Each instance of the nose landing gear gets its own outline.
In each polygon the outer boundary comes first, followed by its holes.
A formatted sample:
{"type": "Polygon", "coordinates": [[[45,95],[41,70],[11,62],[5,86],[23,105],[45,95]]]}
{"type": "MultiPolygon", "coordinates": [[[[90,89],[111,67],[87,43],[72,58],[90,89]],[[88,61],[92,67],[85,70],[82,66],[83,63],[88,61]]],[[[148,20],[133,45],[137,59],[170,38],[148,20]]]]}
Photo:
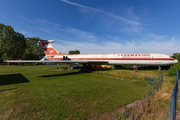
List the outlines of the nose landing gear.
{"type": "Polygon", "coordinates": [[[135,72],[139,72],[138,71],[137,65],[133,65],[133,69],[135,72]]]}

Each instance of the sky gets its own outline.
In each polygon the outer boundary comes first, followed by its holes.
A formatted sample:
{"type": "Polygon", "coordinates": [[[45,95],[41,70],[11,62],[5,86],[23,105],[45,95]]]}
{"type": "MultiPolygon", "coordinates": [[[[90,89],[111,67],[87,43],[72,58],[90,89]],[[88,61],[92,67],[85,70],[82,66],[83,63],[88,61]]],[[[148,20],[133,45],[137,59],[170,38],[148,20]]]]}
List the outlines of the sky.
{"type": "Polygon", "coordinates": [[[0,23],[12,26],[16,32],[22,33],[26,37],[39,37],[40,39],[51,40],[56,40],[52,45],[60,52],[67,53],[71,50],[79,50],[83,54],[100,54],[133,53],[163,53],[171,56],[174,53],[179,53],[180,51],[179,47],[180,43],[180,0],[169,1],[171,0],[1,0],[0,5],[0,23]]]}

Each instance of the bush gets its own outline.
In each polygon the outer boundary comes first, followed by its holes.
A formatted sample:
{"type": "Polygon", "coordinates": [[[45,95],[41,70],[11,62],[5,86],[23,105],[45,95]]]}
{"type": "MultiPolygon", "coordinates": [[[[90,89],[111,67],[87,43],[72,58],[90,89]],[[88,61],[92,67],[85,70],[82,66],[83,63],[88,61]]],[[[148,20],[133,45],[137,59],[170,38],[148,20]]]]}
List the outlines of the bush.
{"type": "Polygon", "coordinates": [[[170,69],[168,70],[168,74],[169,76],[173,76],[177,74],[176,73],[177,69],[180,69],[180,64],[178,62],[177,64],[171,65],[170,69]]]}
{"type": "Polygon", "coordinates": [[[132,69],[131,65],[125,65],[124,67],[127,69],[132,69]]]}

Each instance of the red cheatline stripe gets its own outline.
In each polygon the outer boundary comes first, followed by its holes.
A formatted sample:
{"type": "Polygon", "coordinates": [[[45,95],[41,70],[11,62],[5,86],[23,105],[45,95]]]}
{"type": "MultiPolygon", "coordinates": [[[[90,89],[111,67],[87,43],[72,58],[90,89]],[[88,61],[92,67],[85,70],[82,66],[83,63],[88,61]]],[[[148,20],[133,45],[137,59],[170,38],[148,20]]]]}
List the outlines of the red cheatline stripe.
{"type": "MultiPolygon", "coordinates": [[[[174,60],[176,59],[170,58],[70,58],[68,59],[75,60],[174,60]]],[[[56,60],[62,60],[62,58],[49,58],[47,59],[56,60]]]]}
{"type": "Polygon", "coordinates": [[[72,60],[173,60],[175,59],[169,58],[69,58],[72,60]]]}

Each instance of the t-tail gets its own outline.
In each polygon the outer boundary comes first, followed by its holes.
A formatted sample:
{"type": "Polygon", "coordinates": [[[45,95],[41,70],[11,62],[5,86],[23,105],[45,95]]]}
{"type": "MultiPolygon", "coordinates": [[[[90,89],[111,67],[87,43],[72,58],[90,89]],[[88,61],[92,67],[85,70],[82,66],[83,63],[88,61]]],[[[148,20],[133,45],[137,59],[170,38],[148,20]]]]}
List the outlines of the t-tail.
{"type": "Polygon", "coordinates": [[[44,40],[33,38],[28,38],[26,39],[38,40],[42,46],[44,52],[46,56],[50,55],[54,56],[55,55],[64,55],[64,54],[59,52],[56,50],[55,49],[50,43],[55,42],[54,40],[44,40]]]}

